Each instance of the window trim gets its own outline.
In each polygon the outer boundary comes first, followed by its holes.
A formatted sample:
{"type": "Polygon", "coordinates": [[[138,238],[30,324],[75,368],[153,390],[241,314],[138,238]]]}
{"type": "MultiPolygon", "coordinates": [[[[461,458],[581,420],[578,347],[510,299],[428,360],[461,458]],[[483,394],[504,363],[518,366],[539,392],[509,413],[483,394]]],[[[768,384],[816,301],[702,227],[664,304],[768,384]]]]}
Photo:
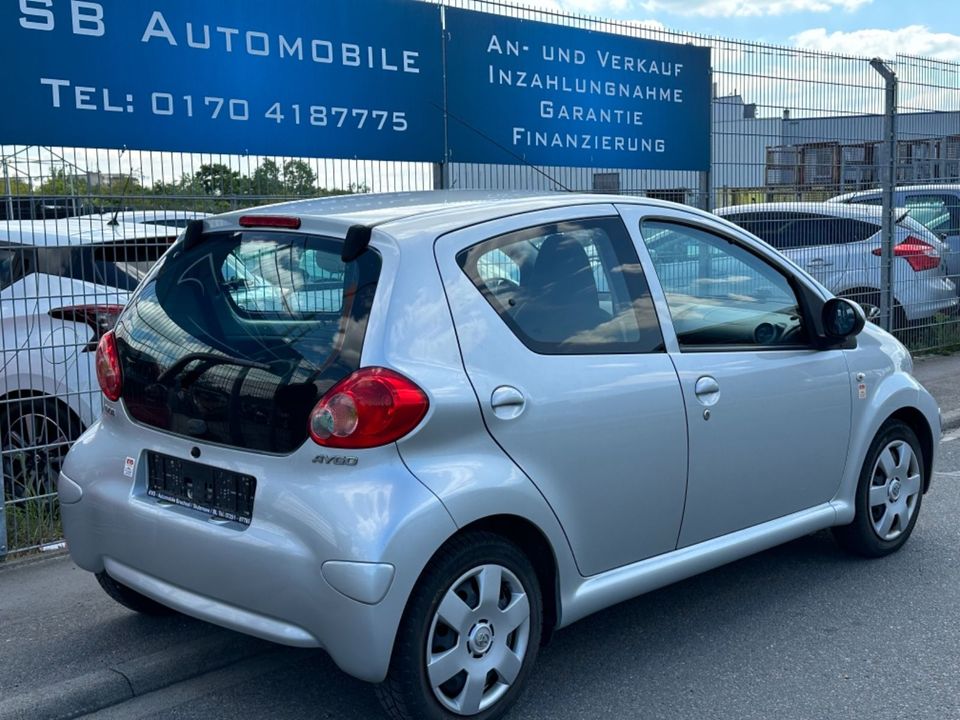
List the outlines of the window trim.
{"type": "MultiPolygon", "coordinates": [[[[699,354],[717,352],[781,352],[816,351],[820,350],[812,329],[817,327],[810,308],[812,292],[795,276],[756,248],[723,229],[696,222],[682,217],[653,213],[641,215],[637,223],[638,240],[643,246],[650,272],[644,272],[649,286],[651,273],[656,281],[656,291],[660,294],[667,317],[660,319],[660,323],[669,322],[678,353],[699,354]],[[717,237],[747,252],[785,278],[796,298],[803,321],[804,343],[770,346],[750,344],[730,344],[703,346],[687,346],[682,343],[674,325],[666,294],[646,245],[642,225],[647,222],[660,222],[698,230],[717,237]]],[[[774,253],[781,254],[773,248],[774,253]]]]}
{"type": "MultiPolygon", "coordinates": [[[[510,332],[512,336],[528,350],[540,356],[597,356],[649,355],[667,352],[666,341],[660,316],[651,289],[646,269],[623,217],[618,214],[577,216],[536,222],[485,237],[458,249],[454,254],[454,263],[510,332]],[[527,239],[548,234],[542,229],[566,225],[583,225],[590,223],[615,223],[622,232],[620,239],[608,234],[612,250],[619,261],[617,242],[621,243],[622,249],[632,253],[641,272],[640,277],[623,277],[631,303],[638,330],[643,334],[644,328],[635,303],[645,295],[650,303],[650,311],[655,319],[659,342],[649,349],[638,341],[617,343],[602,347],[543,342],[533,339],[516,323],[479,275],[470,271],[470,256],[482,246],[488,245],[487,252],[527,239]],[[634,285],[642,282],[646,292],[636,292],[641,289],[634,285]]],[[[472,265],[475,269],[477,265],[475,260],[472,265]]],[[[524,268],[520,267],[522,277],[524,268]]]]}

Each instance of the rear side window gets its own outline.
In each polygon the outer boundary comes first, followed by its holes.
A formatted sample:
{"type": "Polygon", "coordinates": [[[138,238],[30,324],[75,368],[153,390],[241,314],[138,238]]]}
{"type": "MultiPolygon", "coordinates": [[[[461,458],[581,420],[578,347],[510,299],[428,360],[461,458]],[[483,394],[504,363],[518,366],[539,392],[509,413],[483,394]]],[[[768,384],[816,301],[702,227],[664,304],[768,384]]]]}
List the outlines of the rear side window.
{"type": "Polygon", "coordinates": [[[848,218],[841,218],[811,213],[781,212],[739,214],[727,215],[727,219],[739,225],[780,251],[799,249],[828,245],[839,245],[864,241],[880,230],[879,226],[871,222],[848,218]]]}
{"type": "Polygon", "coordinates": [[[156,262],[170,246],[170,242],[161,238],[152,238],[104,244],[37,248],[36,253],[36,268],[37,272],[129,291],[134,290],[156,262]]]}
{"type": "Polygon", "coordinates": [[[662,337],[647,285],[636,251],[622,222],[617,218],[599,218],[538,226],[496,237],[462,251],[457,257],[460,267],[519,339],[531,350],[543,354],[647,353],[663,350],[662,337]]]}
{"type": "Polygon", "coordinates": [[[124,376],[123,399],[131,415],[141,422],[174,433],[234,447],[280,454],[292,452],[307,439],[308,415],[324,392],[359,367],[366,325],[382,265],[378,254],[372,249],[346,265],[340,260],[342,240],[290,233],[252,231],[205,234],[194,248],[179,242],[162,261],[160,269],[144,283],[117,327],[117,340],[124,376]]]}

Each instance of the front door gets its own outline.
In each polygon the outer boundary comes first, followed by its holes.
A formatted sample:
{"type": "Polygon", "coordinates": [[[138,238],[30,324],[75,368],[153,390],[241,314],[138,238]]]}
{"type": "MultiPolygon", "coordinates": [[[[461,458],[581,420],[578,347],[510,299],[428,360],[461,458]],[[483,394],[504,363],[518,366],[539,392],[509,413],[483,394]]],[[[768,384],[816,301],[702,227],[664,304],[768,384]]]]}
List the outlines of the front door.
{"type": "Polygon", "coordinates": [[[651,216],[636,208],[623,213],[644,244],[657,277],[651,281],[671,324],[667,340],[680,380],[687,412],[690,455],[687,501],[679,543],[681,548],[824,503],[834,497],[843,474],[851,422],[850,379],[843,350],[814,350],[807,339],[804,320],[793,284],[771,259],[707,222],[690,224],[690,215],[663,210],[651,216]]]}
{"type": "Polygon", "coordinates": [[[590,575],[675,549],[685,496],[687,450],[684,405],[677,376],[665,347],[638,256],[620,217],[609,204],[520,215],[469,228],[438,239],[436,255],[457,329],[463,360],[491,435],[543,494],[563,525],[581,572],[590,575]]]}

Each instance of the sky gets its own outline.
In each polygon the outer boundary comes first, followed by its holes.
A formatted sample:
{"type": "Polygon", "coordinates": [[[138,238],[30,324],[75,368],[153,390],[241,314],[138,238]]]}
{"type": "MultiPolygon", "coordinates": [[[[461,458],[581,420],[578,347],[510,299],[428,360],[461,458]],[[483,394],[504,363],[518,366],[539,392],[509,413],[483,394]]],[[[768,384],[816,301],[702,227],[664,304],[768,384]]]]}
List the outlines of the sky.
{"type": "Polygon", "coordinates": [[[812,49],[866,56],[894,57],[897,52],[960,61],[960,3],[955,0],[812,0],[526,0],[527,4],[555,8],[622,20],[653,21],[670,29],[734,39],[744,39],[812,49]]]}

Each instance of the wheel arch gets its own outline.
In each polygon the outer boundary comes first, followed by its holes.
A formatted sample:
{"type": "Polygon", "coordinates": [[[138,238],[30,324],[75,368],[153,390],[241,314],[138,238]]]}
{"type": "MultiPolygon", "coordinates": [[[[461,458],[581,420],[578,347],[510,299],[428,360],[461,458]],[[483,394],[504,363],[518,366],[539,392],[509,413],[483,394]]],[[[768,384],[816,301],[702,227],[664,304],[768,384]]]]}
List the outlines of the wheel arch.
{"type": "Polygon", "coordinates": [[[0,396],[0,416],[5,415],[8,407],[11,403],[24,400],[39,399],[48,400],[55,403],[61,410],[65,412],[72,421],[76,422],[81,432],[86,429],[86,425],[76,411],[67,403],[59,397],[41,391],[29,389],[18,389],[6,393],[0,396]]]}
{"type": "Polygon", "coordinates": [[[561,609],[558,561],[554,550],[546,535],[535,523],[524,517],[503,513],[479,518],[461,527],[444,541],[433,554],[420,573],[416,582],[418,583],[433,561],[448,545],[466,535],[477,532],[489,532],[513,543],[525,554],[533,566],[538,578],[543,599],[544,618],[542,640],[546,642],[559,622],[561,609]]]}
{"type": "Polygon", "coordinates": [[[915,407],[903,407],[893,412],[883,423],[893,420],[898,420],[905,423],[916,435],[920,443],[924,466],[924,494],[928,491],[931,483],[932,475],[932,460],[934,456],[934,438],[933,431],[923,413],[915,407]]]}

